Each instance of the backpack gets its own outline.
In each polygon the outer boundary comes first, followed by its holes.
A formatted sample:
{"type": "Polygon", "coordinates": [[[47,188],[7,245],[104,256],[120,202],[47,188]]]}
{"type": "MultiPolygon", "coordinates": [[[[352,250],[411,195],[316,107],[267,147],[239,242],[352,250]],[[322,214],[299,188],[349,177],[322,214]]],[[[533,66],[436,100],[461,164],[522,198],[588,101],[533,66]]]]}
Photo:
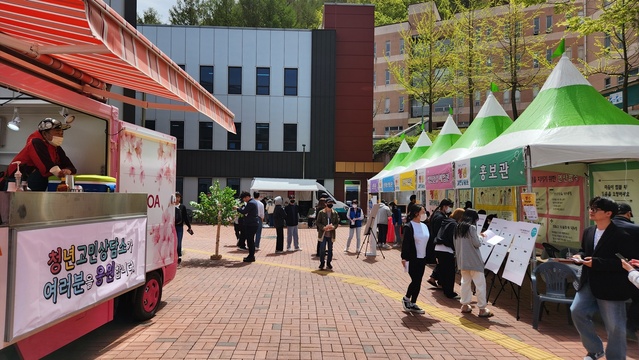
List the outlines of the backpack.
{"type": "Polygon", "coordinates": [[[444,245],[453,249],[454,251],[454,241],[453,243],[454,234],[457,224],[456,220],[449,218],[445,218],[442,222],[440,229],[435,239],[435,243],[438,244],[444,245]]]}
{"type": "Polygon", "coordinates": [[[181,225],[183,224],[182,213],[180,206],[176,206],[175,209],[175,225],[181,225]]]}

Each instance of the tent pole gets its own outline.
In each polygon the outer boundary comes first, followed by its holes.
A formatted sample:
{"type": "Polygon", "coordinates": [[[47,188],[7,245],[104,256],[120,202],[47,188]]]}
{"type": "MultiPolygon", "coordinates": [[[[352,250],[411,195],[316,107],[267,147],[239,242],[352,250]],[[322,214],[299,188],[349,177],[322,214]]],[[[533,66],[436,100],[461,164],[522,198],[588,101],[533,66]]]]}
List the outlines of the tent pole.
{"type": "Polygon", "coordinates": [[[528,193],[532,193],[532,171],[531,160],[530,147],[529,145],[524,148],[525,163],[526,169],[526,179],[527,191],[528,193]]]}

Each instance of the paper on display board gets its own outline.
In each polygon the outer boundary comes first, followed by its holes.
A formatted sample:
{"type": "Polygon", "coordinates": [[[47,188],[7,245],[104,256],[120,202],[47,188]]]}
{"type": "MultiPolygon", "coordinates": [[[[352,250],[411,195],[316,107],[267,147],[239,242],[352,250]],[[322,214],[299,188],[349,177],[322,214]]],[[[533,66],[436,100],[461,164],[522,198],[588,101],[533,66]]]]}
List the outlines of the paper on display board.
{"type": "Polygon", "coordinates": [[[485,222],[487,215],[485,214],[479,214],[479,219],[478,219],[476,227],[477,227],[477,231],[478,235],[481,234],[481,231],[485,222]]]}
{"type": "Polygon", "coordinates": [[[496,224],[492,224],[498,219],[494,219],[491,223],[492,231],[499,231],[499,235],[504,239],[494,246],[492,251],[486,263],[485,268],[496,274],[499,270],[508,253],[508,250],[511,244],[513,237],[513,226],[514,222],[499,219],[496,224]],[[498,225],[502,227],[499,230],[498,225]]]}
{"type": "Polygon", "coordinates": [[[536,239],[539,229],[539,225],[531,223],[518,222],[514,226],[514,235],[509,254],[502,277],[520,286],[521,286],[529,264],[535,250],[535,245],[536,239]]]}

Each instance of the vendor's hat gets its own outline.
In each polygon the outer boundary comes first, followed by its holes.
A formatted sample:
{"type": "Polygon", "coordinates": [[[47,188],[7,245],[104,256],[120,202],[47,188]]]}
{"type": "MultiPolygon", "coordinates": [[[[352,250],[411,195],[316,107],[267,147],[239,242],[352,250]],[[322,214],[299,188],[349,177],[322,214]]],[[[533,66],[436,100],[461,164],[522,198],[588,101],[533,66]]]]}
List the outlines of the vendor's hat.
{"type": "Polygon", "coordinates": [[[54,129],[60,129],[64,130],[68,129],[72,126],[71,125],[63,121],[58,120],[53,118],[44,118],[38,125],[38,130],[40,131],[44,131],[54,129]]]}

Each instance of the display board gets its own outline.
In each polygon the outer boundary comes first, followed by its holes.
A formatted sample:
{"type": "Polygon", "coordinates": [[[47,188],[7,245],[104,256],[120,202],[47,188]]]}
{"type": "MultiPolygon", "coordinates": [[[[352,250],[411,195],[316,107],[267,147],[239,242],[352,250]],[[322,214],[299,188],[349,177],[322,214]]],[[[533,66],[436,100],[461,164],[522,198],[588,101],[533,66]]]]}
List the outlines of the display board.
{"type": "Polygon", "coordinates": [[[521,286],[529,264],[535,250],[535,243],[539,228],[538,224],[519,222],[512,224],[514,236],[508,253],[508,257],[504,269],[502,277],[520,286],[521,286]]]}
{"type": "Polygon", "coordinates": [[[497,217],[501,219],[505,219],[513,221],[517,220],[516,216],[517,212],[516,189],[515,187],[487,187],[474,189],[474,198],[473,205],[475,209],[479,210],[481,209],[486,210],[487,214],[497,214],[497,217]]]}
{"type": "Polygon", "coordinates": [[[491,222],[489,229],[504,238],[499,243],[495,245],[486,262],[485,268],[496,274],[497,274],[508,253],[513,237],[516,223],[502,219],[495,218],[491,222]]]}
{"type": "Polygon", "coordinates": [[[379,203],[375,203],[372,207],[367,218],[367,220],[364,227],[364,235],[370,235],[371,229],[373,225],[377,223],[376,217],[381,205],[379,203]]]}

